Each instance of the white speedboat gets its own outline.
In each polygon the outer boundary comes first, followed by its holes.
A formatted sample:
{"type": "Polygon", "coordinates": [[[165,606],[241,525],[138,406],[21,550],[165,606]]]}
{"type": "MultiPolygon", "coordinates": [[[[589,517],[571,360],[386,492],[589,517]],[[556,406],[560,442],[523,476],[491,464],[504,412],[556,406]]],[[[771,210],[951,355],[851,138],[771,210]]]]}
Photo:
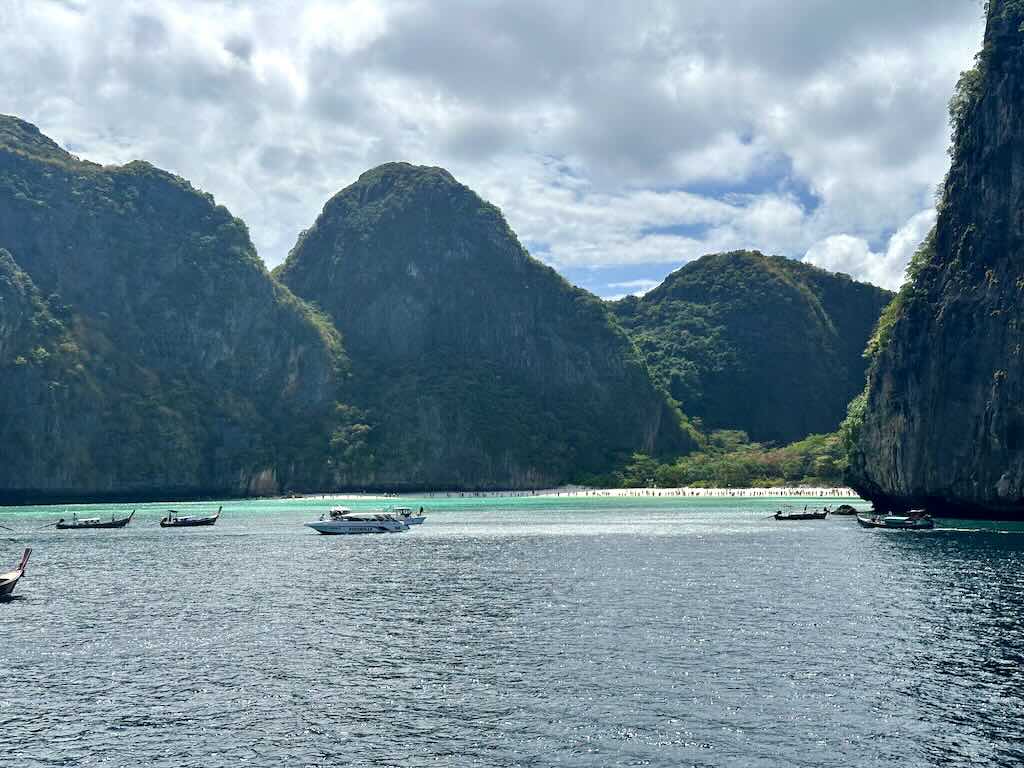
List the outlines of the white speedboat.
{"type": "Polygon", "coordinates": [[[329,535],[340,535],[382,533],[392,533],[406,531],[410,528],[404,521],[393,514],[382,512],[357,513],[347,508],[340,507],[333,509],[321,516],[320,520],[303,524],[322,534],[329,535]]]}
{"type": "Polygon", "coordinates": [[[387,512],[393,514],[404,522],[409,526],[422,524],[425,520],[425,516],[423,507],[419,507],[419,512],[415,513],[413,509],[409,507],[390,507],[387,512]]]}
{"type": "Polygon", "coordinates": [[[907,530],[926,530],[934,528],[934,519],[922,510],[915,510],[907,515],[897,515],[861,514],[857,515],[858,522],[862,527],[871,528],[902,529],[907,530]]]}

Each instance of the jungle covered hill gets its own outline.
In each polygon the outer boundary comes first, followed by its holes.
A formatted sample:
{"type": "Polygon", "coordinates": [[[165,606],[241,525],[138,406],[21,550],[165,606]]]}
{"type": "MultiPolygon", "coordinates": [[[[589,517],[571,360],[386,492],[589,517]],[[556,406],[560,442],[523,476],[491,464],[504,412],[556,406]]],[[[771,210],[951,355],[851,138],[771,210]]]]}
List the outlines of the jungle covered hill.
{"type": "Polygon", "coordinates": [[[748,251],[706,255],[671,274],[663,283],[642,297],[628,297],[613,304],[614,313],[642,353],[655,381],[689,417],[700,420],[707,431],[726,429],[743,431],[756,441],[778,443],[796,442],[810,434],[834,432],[844,417],[849,403],[863,388],[867,363],[862,352],[882,311],[892,298],[892,292],[790,259],[748,251]]]}
{"type": "Polygon", "coordinates": [[[845,399],[855,367],[851,350],[862,349],[886,297],[883,291],[786,260],[748,253],[708,257],[676,274],[647,297],[611,305],[570,283],[528,254],[500,212],[442,169],[393,162],[371,170],[331,199],[274,275],[259,260],[244,223],[186,180],[142,162],[106,167],[73,156],[23,120],[0,116],[0,451],[0,499],[5,501],[262,495],[295,491],[537,488],[622,473],[639,455],[666,467],[721,452],[719,430],[747,431],[762,448],[837,428],[832,402],[845,399]]]}
{"type": "Polygon", "coordinates": [[[527,254],[499,211],[443,170],[394,162],[369,171],[330,201],[275,276],[293,292],[323,310],[341,334],[352,362],[355,399],[375,426],[368,442],[375,461],[352,484],[518,487],[548,487],[580,473],[611,467],[636,450],[665,457],[688,452],[697,446],[691,426],[651,380],[645,362],[602,302],[527,254]]]}

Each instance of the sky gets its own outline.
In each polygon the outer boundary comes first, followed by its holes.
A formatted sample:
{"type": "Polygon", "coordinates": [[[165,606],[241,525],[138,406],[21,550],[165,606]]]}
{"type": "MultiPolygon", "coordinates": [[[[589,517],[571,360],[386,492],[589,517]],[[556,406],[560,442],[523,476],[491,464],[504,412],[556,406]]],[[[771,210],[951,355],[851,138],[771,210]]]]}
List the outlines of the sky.
{"type": "Polygon", "coordinates": [[[270,268],[280,263],[329,198],[371,167],[393,160],[441,166],[500,208],[530,253],[604,298],[645,292],[686,262],[708,253],[745,248],[797,258],[889,288],[900,286],[906,262],[934,222],[935,193],[949,166],[948,102],[960,72],[970,66],[983,34],[982,0],[208,0],[0,0],[0,113],[22,116],[77,156],[106,164],[142,159],[187,178],[245,221],[260,255],[270,268]]]}

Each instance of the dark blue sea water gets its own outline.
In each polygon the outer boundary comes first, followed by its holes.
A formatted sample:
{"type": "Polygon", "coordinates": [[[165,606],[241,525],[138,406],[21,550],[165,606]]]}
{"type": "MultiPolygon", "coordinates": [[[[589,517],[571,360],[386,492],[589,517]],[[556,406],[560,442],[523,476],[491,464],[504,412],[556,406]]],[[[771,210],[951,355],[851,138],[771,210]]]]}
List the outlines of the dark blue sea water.
{"type": "MultiPolygon", "coordinates": [[[[311,516],[309,501],[230,502],[215,529],[162,530],[155,525],[164,506],[146,505],[124,531],[0,533],[0,566],[12,565],[26,543],[36,549],[16,599],[0,607],[0,767],[48,766],[561,766],[1019,766],[1024,764],[1024,530],[1012,526],[945,523],[936,532],[862,531],[851,518],[788,524],[764,519],[777,502],[761,500],[471,499],[432,502],[427,524],[402,535],[322,538],[300,524],[311,516]]],[[[0,510],[0,523],[23,531],[53,521],[62,509],[0,510]]]]}

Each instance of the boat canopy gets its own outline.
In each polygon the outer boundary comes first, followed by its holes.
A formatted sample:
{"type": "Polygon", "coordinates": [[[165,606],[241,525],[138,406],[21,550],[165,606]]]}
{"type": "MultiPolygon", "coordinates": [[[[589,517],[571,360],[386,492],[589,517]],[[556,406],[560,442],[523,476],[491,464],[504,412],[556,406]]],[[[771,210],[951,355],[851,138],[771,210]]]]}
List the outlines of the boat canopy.
{"type": "Polygon", "coordinates": [[[348,508],[331,508],[326,516],[330,519],[340,519],[349,516],[353,514],[352,510],[348,508]]]}

